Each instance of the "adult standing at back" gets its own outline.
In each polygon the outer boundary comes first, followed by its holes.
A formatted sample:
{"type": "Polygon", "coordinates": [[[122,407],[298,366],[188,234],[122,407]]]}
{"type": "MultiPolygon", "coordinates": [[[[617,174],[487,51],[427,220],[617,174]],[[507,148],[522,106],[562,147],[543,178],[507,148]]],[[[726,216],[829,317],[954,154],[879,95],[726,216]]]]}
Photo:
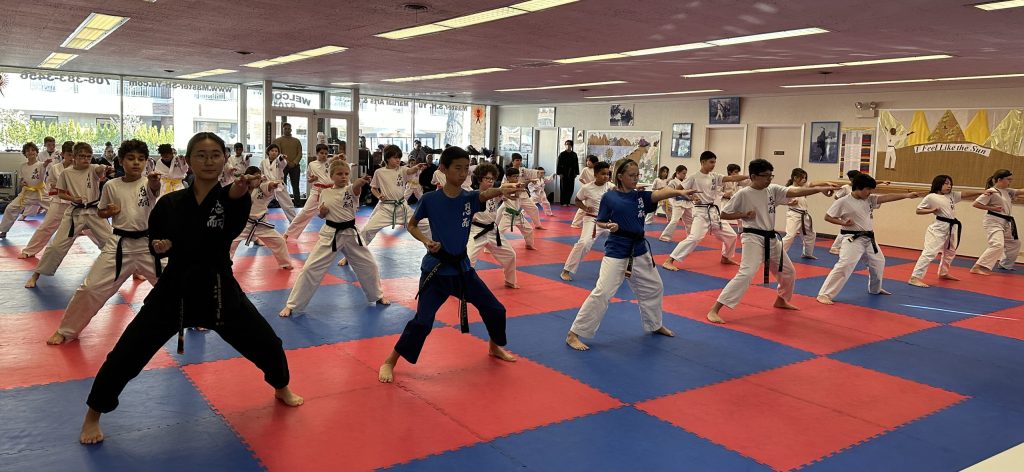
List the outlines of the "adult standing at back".
{"type": "Polygon", "coordinates": [[[277,145],[284,156],[286,156],[287,164],[285,170],[285,180],[291,179],[292,193],[293,201],[297,201],[300,197],[299,182],[301,175],[300,161],[302,152],[302,144],[298,139],[292,136],[292,127],[290,123],[282,123],[282,130],[283,135],[274,140],[273,144],[277,145]]]}
{"type": "Polygon", "coordinates": [[[560,195],[559,202],[564,206],[573,204],[571,202],[575,185],[575,178],[579,173],[579,161],[578,156],[573,150],[573,141],[567,139],[564,143],[566,149],[560,153],[557,160],[556,168],[556,172],[560,177],[560,181],[559,185],[560,191],[560,195]]]}

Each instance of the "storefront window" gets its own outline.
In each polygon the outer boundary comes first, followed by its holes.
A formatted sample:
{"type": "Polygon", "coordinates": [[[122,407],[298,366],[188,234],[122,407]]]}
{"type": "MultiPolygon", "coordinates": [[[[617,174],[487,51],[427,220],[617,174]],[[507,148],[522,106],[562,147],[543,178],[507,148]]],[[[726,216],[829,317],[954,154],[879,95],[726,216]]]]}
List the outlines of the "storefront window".
{"type": "Polygon", "coordinates": [[[262,85],[246,87],[246,132],[246,138],[247,145],[246,152],[254,154],[251,163],[256,166],[264,155],[266,142],[267,138],[264,120],[264,97],[262,85]]]}
{"type": "Polygon", "coordinates": [[[352,91],[347,89],[345,90],[332,90],[327,92],[328,100],[328,109],[336,111],[352,111],[352,91]]]}
{"type": "Polygon", "coordinates": [[[365,137],[366,147],[372,151],[380,144],[395,144],[406,153],[412,148],[412,131],[413,103],[409,100],[384,97],[377,97],[367,96],[361,97],[359,114],[360,136],[365,137]]]}
{"type": "Polygon", "coordinates": [[[147,142],[152,150],[160,143],[171,143],[180,152],[184,152],[189,139],[197,132],[212,132],[223,138],[229,147],[240,140],[238,125],[238,86],[204,82],[125,77],[124,95],[125,137],[140,139],[147,142]]]}
{"type": "Polygon", "coordinates": [[[273,103],[272,107],[286,108],[309,109],[322,109],[321,100],[322,96],[320,92],[306,92],[293,90],[279,89],[274,89],[273,103]]]}
{"type": "MultiPolygon", "coordinates": [[[[429,102],[419,101],[416,105],[415,125],[416,129],[416,138],[420,140],[423,146],[436,149],[443,149],[445,145],[458,146],[464,148],[471,144],[470,139],[470,106],[462,104],[429,102]]],[[[477,147],[483,143],[475,143],[477,147]]]]}

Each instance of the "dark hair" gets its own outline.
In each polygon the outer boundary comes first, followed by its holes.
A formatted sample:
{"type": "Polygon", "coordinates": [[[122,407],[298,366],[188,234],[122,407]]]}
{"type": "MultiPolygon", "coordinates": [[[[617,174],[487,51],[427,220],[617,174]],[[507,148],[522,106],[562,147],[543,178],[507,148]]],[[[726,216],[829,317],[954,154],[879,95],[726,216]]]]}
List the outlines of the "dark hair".
{"type": "Polygon", "coordinates": [[[869,175],[864,173],[858,173],[851,181],[851,187],[854,191],[863,189],[867,188],[872,189],[876,188],[877,184],[875,179],[869,175]]]}
{"type": "Polygon", "coordinates": [[[510,167],[506,169],[505,174],[506,177],[517,176],[521,173],[520,172],[518,168],[512,167],[510,167]]]}
{"type": "Polygon", "coordinates": [[[861,172],[857,170],[851,170],[846,173],[846,174],[848,178],[852,180],[855,176],[861,174],[861,172]]]}
{"type": "Polygon", "coordinates": [[[662,172],[666,172],[666,173],[670,172],[670,171],[669,167],[665,166],[661,166],[659,169],[659,176],[662,172]]]}
{"type": "Polygon", "coordinates": [[[393,144],[389,144],[383,148],[383,158],[385,161],[391,158],[402,158],[403,154],[402,150],[397,146],[393,144]]]}
{"type": "Polygon", "coordinates": [[[793,168],[790,179],[787,181],[786,186],[792,186],[796,178],[801,177],[806,180],[808,176],[807,172],[800,168],[793,168]]]}
{"type": "Polygon", "coordinates": [[[715,159],[717,160],[717,157],[713,152],[709,151],[705,151],[701,153],[699,157],[699,161],[703,162],[708,160],[715,159]]]}
{"type": "Polygon", "coordinates": [[[62,143],[61,151],[62,153],[69,152],[73,152],[74,144],[76,144],[72,141],[66,141],[62,143]]]}
{"type": "Polygon", "coordinates": [[[105,143],[105,147],[112,147],[112,143],[108,141],[106,142],[105,143]]]}
{"type": "Polygon", "coordinates": [[[130,140],[126,140],[122,142],[117,151],[117,157],[119,160],[124,158],[125,155],[130,152],[140,153],[147,158],[149,157],[149,151],[147,143],[137,139],[132,139],[130,140]]]}
{"type": "Polygon", "coordinates": [[[593,170],[595,174],[595,175],[600,171],[604,169],[608,169],[610,168],[610,164],[606,162],[599,162],[594,165],[593,170]]]}
{"type": "Polygon", "coordinates": [[[522,160],[523,158],[523,156],[519,153],[513,153],[511,156],[511,160],[513,161],[518,160],[522,160]]]}
{"type": "Polygon", "coordinates": [[[470,159],[471,165],[477,165],[477,157],[473,157],[470,159]]]}
{"type": "MultiPolygon", "coordinates": [[[[731,174],[734,172],[739,172],[742,170],[741,166],[740,166],[736,164],[728,164],[726,168],[727,172],[727,174],[731,174]]],[[[748,163],[748,167],[749,169],[749,165],[748,163]]]]}
{"type": "Polygon", "coordinates": [[[1007,169],[998,169],[993,175],[987,179],[986,184],[986,188],[993,187],[996,181],[1014,175],[1007,169]]]}
{"type": "MultiPolygon", "coordinates": [[[[773,165],[768,160],[762,159],[754,159],[748,163],[748,170],[750,175],[753,176],[768,171],[773,171],[774,169],[773,165]]],[[[738,165],[730,164],[729,170],[730,174],[733,171],[732,166],[737,166],[736,172],[740,170],[738,165]]]]}
{"type": "Polygon", "coordinates": [[[947,180],[951,183],[949,184],[952,185],[953,181],[952,177],[948,175],[938,175],[933,178],[930,189],[929,193],[933,193],[940,194],[943,186],[947,180]]]}
{"type": "Polygon", "coordinates": [[[173,152],[173,147],[169,144],[160,144],[157,149],[159,155],[169,154],[173,152]]]}
{"type": "Polygon", "coordinates": [[[489,174],[490,174],[496,179],[498,175],[498,168],[493,164],[485,162],[485,163],[478,165],[474,170],[474,175],[479,182],[481,180],[489,174]]]}
{"type": "Polygon", "coordinates": [[[318,153],[322,150],[326,151],[329,149],[327,145],[325,144],[317,144],[315,148],[315,152],[318,153]]]}
{"type": "Polygon", "coordinates": [[[546,170],[541,166],[538,166],[536,169],[537,170],[542,171],[546,170]]]}
{"type": "Polygon", "coordinates": [[[26,154],[29,149],[34,149],[38,152],[39,150],[38,146],[32,142],[28,142],[23,145],[22,152],[23,155],[26,154]]]}
{"type": "Polygon", "coordinates": [[[278,150],[279,154],[281,152],[280,147],[276,144],[271,144],[266,147],[265,152],[268,153],[273,149],[274,149],[278,150]]]}
{"type": "Polygon", "coordinates": [[[684,165],[677,165],[675,170],[675,174],[678,174],[679,172],[686,171],[688,170],[686,166],[684,165]]]}
{"type": "Polygon", "coordinates": [[[469,160],[469,153],[460,147],[452,146],[443,150],[440,157],[440,165],[447,169],[456,159],[462,159],[469,160]]]}
{"type": "Polygon", "coordinates": [[[227,149],[224,140],[216,134],[211,132],[201,132],[194,135],[187,144],[185,156],[190,157],[195,146],[198,143],[205,140],[212,140],[217,144],[219,149],[227,149]]]}
{"type": "MultiPolygon", "coordinates": [[[[637,162],[630,159],[623,158],[616,164],[615,175],[614,173],[615,185],[617,187],[621,187],[620,177],[627,167],[631,165],[638,166],[637,162]]],[[[595,167],[596,170],[596,164],[595,167]]]]}
{"type": "Polygon", "coordinates": [[[90,143],[83,142],[76,142],[74,145],[73,152],[77,155],[79,151],[86,150],[91,154],[93,153],[93,149],[90,143]]]}
{"type": "Polygon", "coordinates": [[[43,141],[45,145],[45,143],[51,142],[55,143],[55,138],[51,136],[46,136],[43,141]]]}
{"type": "Polygon", "coordinates": [[[595,163],[595,164],[599,162],[599,158],[595,155],[588,155],[587,157],[587,161],[595,163]]]}
{"type": "Polygon", "coordinates": [[[234,149],[244,149],[244,145],[242,143],[238,142],[236,142],[233,146],[234,149]]]}
{"type": "Polygon", "coordinates": [[[245,175],[251,175],[260,174],[262,173],[260,168],[256,166],[249,166],[244,172],[245,175]]]}
{"type": "Polygon", "coordinates": [[[564,141],[563,145],[573,145],[573,141],[571,140],[568,140],[564,141]]]}

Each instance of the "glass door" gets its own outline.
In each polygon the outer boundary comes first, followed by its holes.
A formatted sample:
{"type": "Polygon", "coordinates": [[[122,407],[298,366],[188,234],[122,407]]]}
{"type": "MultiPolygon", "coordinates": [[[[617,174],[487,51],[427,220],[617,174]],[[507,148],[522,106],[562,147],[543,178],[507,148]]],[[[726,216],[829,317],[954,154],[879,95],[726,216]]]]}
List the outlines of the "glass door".
{"type": "MultiPolygon", "coordinates": [[[[306,176],[306,172],[309,156],[313,155],[316,143],[316,127],[314,115],[307,111],[300,112],[290,111],[275,112],[274,119],[273,141],[285,135],[284,130],[284,124],[290,125],[290,136],[298,139],[301,145],[301,150],[299,158],[300,171],[299,184],[299,191],[303,199],[308,194],[306,176]]],[[[287,184],[286,189],[289,194],[293,194],[293,188],[291,182],[286,178],[287,184]]]]}

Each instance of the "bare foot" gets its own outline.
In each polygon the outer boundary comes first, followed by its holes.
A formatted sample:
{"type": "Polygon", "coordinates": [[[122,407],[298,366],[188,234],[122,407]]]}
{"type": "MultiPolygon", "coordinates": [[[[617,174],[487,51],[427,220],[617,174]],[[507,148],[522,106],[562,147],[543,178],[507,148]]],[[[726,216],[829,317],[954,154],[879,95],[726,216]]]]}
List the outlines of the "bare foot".
{"type": "Polygon", "coordinates": [[[288,265],[284,265],[280,266],[281,269],[286,270],[293,270],[293,266],[290,264],[286,264],[288,265]]]}
{"type": "Polygon", "coordinates": [[[824,295],[820,295],[816,297],[816,300],[820,303],[827,305],[833,305],[834,303],[830,297],[824,295]]]}
{"type": "Polygon", "coordinates": [[[939,276],[939,278],[943,280],[956,281],[960,281],[961,279],[950,274],[944,274],[939,276]]]}
{"type": "Polygon", "coordinates": [[[918,287],[927,288],[930,286],[919,279],[915,277],[913,277],[909,279],[908,284],[918,287]]]}
{"type": "Polygon", "coordinates": [[[992,271],[988,269],[981,266],[975,265],[970,269],[970,273],[973,274],[987,276],[991,275],[992,271]]]}
{"type": "Polygon", "coordinates": [[[891,292],[888,291],[884,289],[880,289],[879,292],[875,293],[875,295],[891,295],[891,292]]]}
{"type": "Polygon", "coordinates": [[[24,252],[21,252],[18,257],[20,259],[25,259],[33,257],[33,255],[30,255],[24,252]]]}
{"type": "Polygon", "coordinates": [[[576,350],[580,351],[584,351],[589,350],[589,346],[588,346],[581,341],[576,333],[570,331],[566,338],[566,343],[571,347],[576,350]]]}
{"type": "Polygon", "coordinates": [[[539,226],[534,229],[542,230],[546,230],[548,228],[544,227],[541,227],[539,226]]]}
{"type": "Polygon", "coordinates": [[[536,248],[535,247],[531,245],[527,245],[526,248],[528,250],[536,250],[536,248]]]}
{"type": "Polygon", "coordinates": [[[343,258],[341,259],[340,259],[337,265],[340,267],[346,266],[347,264],[347,258],[343,258]]]}
{"type": "Polygon", "coordinates": [[[300,406],[304,403],[304,399],[290,390],[288,386],[275,390],[275,398],[276,398],[286,405],[294,407],[300,406]]]}
{"type": "Polygon", "coordinates": [[[66,338],[58,332],[56,332],[50,336],[46,342],[49,345],[59,345],[65,342],[66,338]]]}
{"type": "Polygon", "coordinates": [[[713,309],[714,310],[709,311],[706,316],[709,321],[713,323],[719,324],[723,324],[726,322],[719,315],[717,310],[713,309]]]}
{"type": "Polygon", "coordinates": [[[662,265],[663,268],[670,271],[678,271],[679,269],[673,265],[674,261],[675,260],[670,257],[666,259],[666,260],[662,265]]]}
{"type": "Polygon", "coordinates": [[[517,358],[513,355],[503,348],[497,345],[491,341],[489,347],[489,355],[504,361],[509,362],[516,362],[517,358]]]}
{"type": "Polygon", "coordinates": [[[563,270],[560,275],[560,278],[565,281],[572,281],[572,275],[569,271],[565,270],[563,270]]]}
{"type": "Polygon", "coordinates": [[[576,225],[570,225],[571,228],[580,229],[581,227],[582,226],[576,225]]]}
{"type": "Polygon", "coordinates": [[[145,277],[139,274],[133,274],[133,279],[137,281],[140,281],[145,280],[145,277]]]}
{"type": "Polygon", "coordinates": [[[830,250],[829,253],[835,255],[839,255],[839,251],[837,250],[830,250]]]}
{"type": "Polygon", "coordinates": [[[96,444],[103,441],[104,437],[99,425],[99,421],[101,413],[89,408],[84,420],[80,435],[80,444],[96,444]]]}
{"type": "Polygon", "coordinates": [[[385,297],[382,296],[382,297],[378,299],[375,303],[378,305],[382,305],[386,306],[391,304],[390,300],[385,297]]]}
{"type": "Polygon", "coordinates": [[[659,237],[659,241],[665,242],[669,242],[672,240],[669,238],[663,237],[659,237]]]}
{"type": "Polygon", "coordinates": [[[652,332],[652,333],[669,337],[675,337],[675,333],[668,328],[664,326],[663,326],[658,329],[652,332]]]}
{"type": "Polygon", "coordinates": [[[802,255],[801,258],[806,259],[812,260],[816,260],[819,259],[815,256],[811,255],[802,255]]]}
{"type": "Polygon", "coordinates": [[[781,297],[777,297],[776,302],[772,305],[776,308],[791,310],[799,310],[799,308],[793,305],[786,300],[781,297]]]}
{"type": "Polygon", "coordinates": [[[279,312],[279,316],[282,317],[287,317],[291,316],[293,310],[289,308],[285,307],[279,312]]]}
{"type": "Polygon", "coordinates": [[[504,284],[505,287],[508,288],[514,289],[518,289],[520,287],[516,284],[511,282],[506,281],[504,284]]]}
{"type": "Polygon", "coordinates": [[[724,256],[720,258],[720,262],[721,264],[730,265],[739,265],[737,262],[730,258],[724,256]]]}
{"type": "Polygon", "coordinates": [[[36,285],[40,275],[38,272],[34,272],[25,284],[24,288],[36,288],[36,285]]]}
{"type": "Polygon", "coordinates": [[[379,371],[378,380],[382,383],[389,383],[393,382],[394,375],[393,374],[394,364],[385,363],[380,366],[379,371]]]}

